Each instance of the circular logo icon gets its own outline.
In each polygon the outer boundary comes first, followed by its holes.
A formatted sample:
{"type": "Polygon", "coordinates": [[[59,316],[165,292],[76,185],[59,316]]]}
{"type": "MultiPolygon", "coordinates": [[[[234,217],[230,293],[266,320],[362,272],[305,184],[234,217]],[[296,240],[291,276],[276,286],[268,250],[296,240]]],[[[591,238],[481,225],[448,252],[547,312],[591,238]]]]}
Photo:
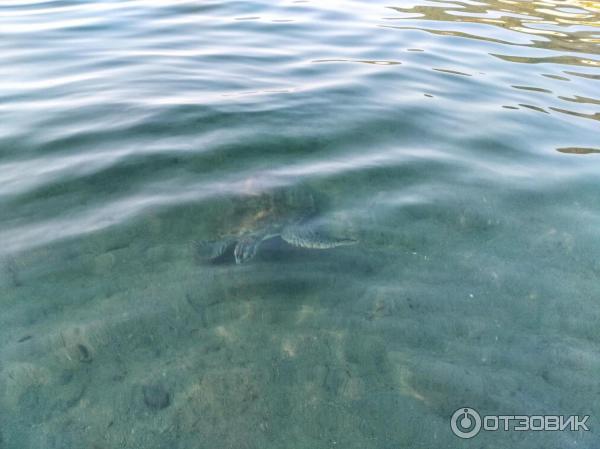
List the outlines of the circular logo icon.
{"type": "Polygon", "coordinates": [[[467,439],[475,437],[480,431],[482,422],[479,413],[473,409],[466,406],[455,411],[451,419],[451,428],[453,433],[460,438],[467,439]]]}

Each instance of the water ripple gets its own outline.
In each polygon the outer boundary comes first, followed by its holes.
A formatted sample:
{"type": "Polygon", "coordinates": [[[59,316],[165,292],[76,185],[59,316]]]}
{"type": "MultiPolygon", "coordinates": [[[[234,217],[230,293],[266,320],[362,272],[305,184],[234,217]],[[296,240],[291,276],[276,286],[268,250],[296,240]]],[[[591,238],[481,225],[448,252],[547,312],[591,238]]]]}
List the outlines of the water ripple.
{"type": "MultiPolygon", "coordinates": [[[[495,412],[600,414],[590,392],[598,391],[599,251],[600,6],[595,1],[427,0],[270,1],[126,0],[5,0],[0,3],[0,405],[1,448],[188,447],[297,447],[456,447],[446,417],[465,402],[495,412]],[[198,261],[192,242],[271,231],[269,218],[276,221],[311,219],[359,242],[355,245],[322,252],[291,248],[275,238],[264,244],[254,262],[239,266],[226,260],[198,261]],[[278,216],[298,199],[279,192],[309,193],[310,206],[297,217],[278,216]],[[148,401],[143,391],[158,391],[161,400],[148,401]]],[[[538,439],[478,435],[480,447],[559,447],[566,449],[595,446],[598,437],[590,433],[547,432],[538,439]]]]}

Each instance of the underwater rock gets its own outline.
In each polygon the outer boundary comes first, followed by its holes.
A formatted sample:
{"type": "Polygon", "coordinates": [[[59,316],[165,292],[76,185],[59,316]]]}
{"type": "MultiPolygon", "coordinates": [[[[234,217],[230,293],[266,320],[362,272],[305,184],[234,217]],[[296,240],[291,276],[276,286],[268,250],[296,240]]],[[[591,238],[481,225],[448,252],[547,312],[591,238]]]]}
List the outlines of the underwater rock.
{"type": "Polygon", "coordinates": [[[143,392],[144,402],[150,409],[157,410],[164,409],[170,405],[170,395],[169,393],[162,384],[152,384],[143,386],[142,390],[143,392]]]}
{"type": "Polygon", "coordinates": [[[85,345],[81,344],[77,344],[77,347],[79,355],[79,361],[83,363],[90,363],[92,360],[92,356],[90,351],[85,345]]]}
{"type": "Polygon", "coordinates": [[[9,280],[10,286],[17,288],[23,285],[20,278],[19,271],[16,261],[13,257],[8,257],[5,263],[6,274],[7,274],[9,280]]]}

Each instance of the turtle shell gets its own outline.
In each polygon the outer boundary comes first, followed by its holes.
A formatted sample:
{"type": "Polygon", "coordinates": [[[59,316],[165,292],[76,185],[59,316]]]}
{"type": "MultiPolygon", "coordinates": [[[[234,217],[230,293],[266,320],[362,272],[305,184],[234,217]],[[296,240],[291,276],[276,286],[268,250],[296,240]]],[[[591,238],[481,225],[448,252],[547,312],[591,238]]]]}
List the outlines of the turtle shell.
{"type": "Polygon", "coordinates": [[[221,231],[220,236],[240,236],[257,233],[277,233],[284,226],[300,222],[316,213],[316,207],[313,194],[309,190],[298,187],[280,188],[258,193],[254,192],[237,197],[232,200],[232,212],[229,216],[221,231]]]}

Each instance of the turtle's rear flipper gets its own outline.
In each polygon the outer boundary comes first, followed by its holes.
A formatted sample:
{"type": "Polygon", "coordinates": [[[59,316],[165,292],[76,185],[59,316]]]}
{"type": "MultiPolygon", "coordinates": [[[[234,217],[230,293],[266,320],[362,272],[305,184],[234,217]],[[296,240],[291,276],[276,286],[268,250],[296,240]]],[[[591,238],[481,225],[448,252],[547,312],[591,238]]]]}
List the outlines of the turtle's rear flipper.
{"type": "Polygon", "coordinates": [[[342,246],[355,244],[358,241],[350,238],[343,238],[331,235],[330,233],[320,228],[313,225],[295,225],[293,226],[288,226],[282,230],[281,238],[291,245],[302,248],[317,249],[327,249],[342,246]]]}
{"type": "Polygon", "coordinates": [[[254,257],[257,251],[259,245],[263,240],[263,236],[248,236],[239,240],[236,245],[234,249],[234,255],[236,263],[239,264],[245,263],[254,257]]]}
{"type": "Polygon", "coordinates": [[[195,256],[198,261],[211,263],[219,261],[231,248],[236,241],[232,239],[224,239],[226,240],[206,241],[195,241],[194,244],[195,256]]]}

